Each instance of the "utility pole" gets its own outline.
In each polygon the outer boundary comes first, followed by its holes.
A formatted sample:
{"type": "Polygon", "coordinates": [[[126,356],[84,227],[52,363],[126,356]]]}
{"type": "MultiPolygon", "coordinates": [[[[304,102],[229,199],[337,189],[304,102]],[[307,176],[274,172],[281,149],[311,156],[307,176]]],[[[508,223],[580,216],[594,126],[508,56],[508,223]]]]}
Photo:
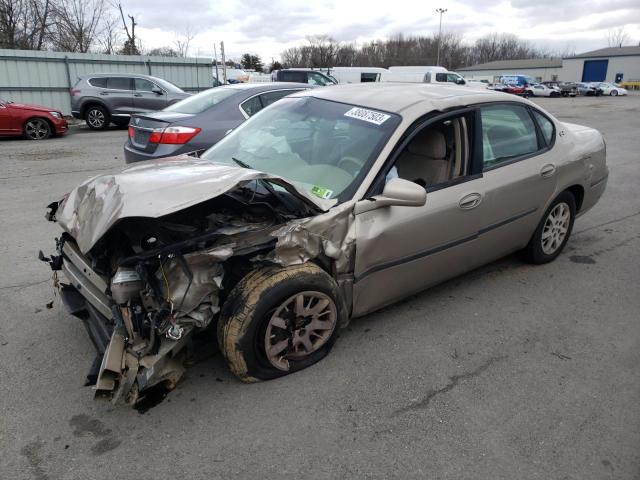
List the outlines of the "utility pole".
{"type": "Polygon", "coordinates": [[[226,63],[224,47],[224,43],[222,40],[221,45],[221,54],[223,65],[223,83],[226,84],[227,82],[226,67],[226,63]]]}
{"type": "Polygon", "coordinates": [[[437,58],[436,65],[440,66],[440,52],[441,44],[442,22],[442,16],[447,10],[448,9],[439,8],[435,10],[438,12],[440,16],[439,25],[439,32],[437,46],[437,58]]]}
{"type": "Polygon", "coordinates": [[[214,42],[214,52],[215,70],[216,82],[219,84],[215,86],[219,86],[221,84],[219,76],[218,67],[217,47],[217,46],[214,42]]]}

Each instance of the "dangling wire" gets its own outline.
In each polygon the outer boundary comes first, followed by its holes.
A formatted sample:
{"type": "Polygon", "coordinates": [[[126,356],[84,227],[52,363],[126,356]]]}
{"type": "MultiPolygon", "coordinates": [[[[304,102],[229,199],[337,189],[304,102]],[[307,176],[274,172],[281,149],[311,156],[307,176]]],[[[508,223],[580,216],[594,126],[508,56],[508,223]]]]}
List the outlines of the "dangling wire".
{"type": "Polygon", "coordinates": [[[167,293],[167,297],[166,299],[169,303],[171,308],[170,309],[170,313],[173,314],[173,309],[174,307],[171,298],[170,286],[166,275],[163,268],[163,263],[161,259],[161,258],[160,254],[158,257],[160,261],[160,267],[161,273],[165,283],[167,293]]]}

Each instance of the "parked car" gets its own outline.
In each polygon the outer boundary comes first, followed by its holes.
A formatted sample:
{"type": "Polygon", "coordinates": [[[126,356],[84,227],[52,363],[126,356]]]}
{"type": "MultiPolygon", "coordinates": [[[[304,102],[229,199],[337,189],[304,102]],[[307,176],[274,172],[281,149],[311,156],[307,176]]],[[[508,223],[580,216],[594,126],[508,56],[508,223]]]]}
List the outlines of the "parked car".
{"type": "Polygon", "coordinates": [[[546,85],[542,84],[532,84],[527,87],[524,93],[529,96],[544,97],[558,97],[562,96],[561,90],[557,87],[550,87],[546,85]]]}
{"type": "Polygon", "coordinates": [[[161,111],[144,114],[136,114],[132,116],[129,127],[128,138],[124,146],[125,162],[130,163],[151,159],[172,156],[184,153],[203,151],[216,143],[232,130],[263,108],[292,93],[300,91],[310,87],[294,83],[275,82],[271,83],[249,84],[243,83],[213,88],[199,93],[174,104],[161,111]]]}
{"type": "Polygon", "coordinates": [[[524,95],[525,93],[525,88],[526,87],[515,84],[506,84],[502,90],[502,92],[517,95],[524,95]]]}
{"type": "Polygon", "coordinates": [[[614,84],[605,82],[601,82],[596,87],[599,88],[603,95],[615,96],[622,95],[627,95],[628,91],[624,88],[618,86],[614,84]]]}
{"type": "Polygon", "coordinates": [[[500,83],[490,83],[487,88],[487,89],[492,90],[504,92],[507,88],[507,85],[500,83]]]}
{"type": "Polygon", "coordinates": [[[274,70],[271,75],[272,81],[283,82],[288,82],[303,83],[316,86],[328,86],[337,84],[338,82],[335,78],[318,70],[305,69],[299,68],[301,69],[290,69],[274,70]]]}
{"type": "Polygon", "coordinates": [[[558,88],[563,96],[568,97],[566,96],[575,97],[577,94],[577,88],[575,83],[569,82],[545,81],[547,82],[541,82],[545,85],[551,88],[558,88]]]}
{"type": "Polygon", "coordinates": [[[581,82],[576,84],[577,90],[579,95],[584,96],[598,96],[602,95],[602,90],[598,86],[598,84],[581,82]]]}
{"type": "MultiPolygon", "coordinates": [[[[43,259],[67,278],[54,283],[66,305],[85,322],[99,353],[90,376],[97,396],[118,403],[135,403],[153,385],[175,386],[184,371],[182,361],[195,332],[216,328],[219,345],[231,371],[245,382],[273,379],[306,368],[328,355],[339,330],[355,318],[518,250],[534,265],[554,261],[568,242],[575,218],[591,209],[605,191],[608,174],[603,136],[594,129],[560,121],[528,100],[495,92],[440,85],[360,84],[308,90],[290,95],[251,118],[198,158],[186,156],[130,166],[121,172],[91,178],[49,206],[48,218],[63,228],[53,257],[43,259]]],[[[503,292],[494,292],[497,302],[503,292]]]]}
{"type": "Polygon", "coordinates": [[[127,125],[132,114],[160,110],[191,95],[168,81],[147,75],[99,73],[80,77],[74,87],[70,90],[72,113],[75,118],[85,120],[88,127],[95,130],[99,130],[107,128],[111,122],[122,126],[127,125]]]}
{"type": "Polygon", "coordinates": [[[57,135],[65,133],[68,129],[67,122],[62,113],[56,109],[43,106],[13,103],[11,101],[0,99],[0,136],[22,136],[27,139],[34,140],[43,140],[48,138],[52,135],[57,135]]]}

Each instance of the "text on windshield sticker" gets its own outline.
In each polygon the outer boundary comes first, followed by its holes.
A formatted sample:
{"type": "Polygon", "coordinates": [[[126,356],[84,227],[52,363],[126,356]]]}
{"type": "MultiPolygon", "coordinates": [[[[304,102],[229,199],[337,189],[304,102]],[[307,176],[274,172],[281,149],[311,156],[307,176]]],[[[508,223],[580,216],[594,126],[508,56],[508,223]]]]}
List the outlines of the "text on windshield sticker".
{"type": "Polygon", "coordinates": [[[354,107],[345,113],[344,116],[359,119],[373,124],[380,125],[390,118],[390,115],[358,107],[354,107]]]}

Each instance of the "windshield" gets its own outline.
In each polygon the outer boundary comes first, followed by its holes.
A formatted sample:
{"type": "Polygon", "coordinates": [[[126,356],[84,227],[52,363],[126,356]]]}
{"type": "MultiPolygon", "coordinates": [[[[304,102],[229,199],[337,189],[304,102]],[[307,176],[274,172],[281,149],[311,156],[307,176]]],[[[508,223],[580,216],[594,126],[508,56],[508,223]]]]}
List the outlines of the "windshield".
{"type": "Polygon", "coordinates": [[[226,164],[242,163],[256,170],[281,176],[312,195],[325,199],[345,199],[351,196],[400,121],[400,116],[306,96],[298,98],[286,98],[261,111],[228,136],[203,154],[202,158],[226,164]]]}
{"type": "Polygon", "coordinates": [[[198,114],[216,105],[225,99],[239,92],[237,89],[219,87],[210,89],[204,91],[184,99],[164,109],[166,111],[190,114],[198,114]]]}
{"type": "Polygon", "coordinates": [[[174,84],[166,80],[154,77],[154,81],[167,90],[179,93],[185,93],[183,90],[174,84]]]}

